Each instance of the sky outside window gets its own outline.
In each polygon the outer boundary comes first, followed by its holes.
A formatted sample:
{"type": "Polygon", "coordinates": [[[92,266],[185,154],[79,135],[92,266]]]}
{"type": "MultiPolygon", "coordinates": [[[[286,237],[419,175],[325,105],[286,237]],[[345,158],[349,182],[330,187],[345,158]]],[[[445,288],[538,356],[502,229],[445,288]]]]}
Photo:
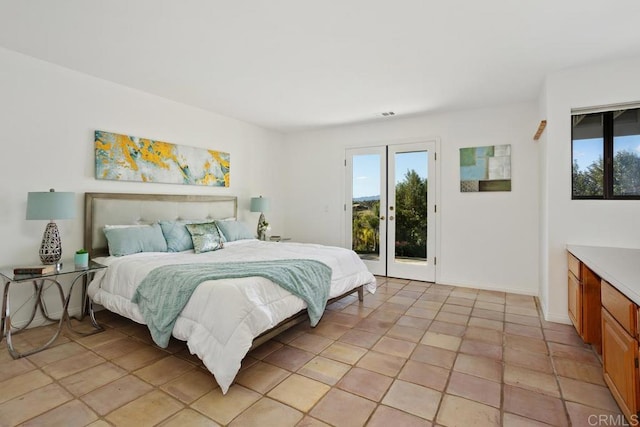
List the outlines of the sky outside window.
{"type": "MultiPolygon", "coordinates": [[[[353,198],[380,196],[380,156],[375,153],[370,155],[358,155],[353,157],[353,198]]],[[[395,184],[404,180],[407,172],[413,168],[423,180],[427,178],[427,152],[421,152],[399,153],[396,157],[396,169],[395,184]]]]}
{"type": "MultiPolygon", "coordinates": [[[[573,157],[578,164],[579,170],[586,170],[593,162],[597,162],[603,155],[603,145],[602,138],[594,138],[590,139],[586,139],[574,140],[573,157]]],[[[626,136],[618,136],[614,138],[615,151],[629,151],[640,156],[640,135],[630,135],[626,136]]]]}

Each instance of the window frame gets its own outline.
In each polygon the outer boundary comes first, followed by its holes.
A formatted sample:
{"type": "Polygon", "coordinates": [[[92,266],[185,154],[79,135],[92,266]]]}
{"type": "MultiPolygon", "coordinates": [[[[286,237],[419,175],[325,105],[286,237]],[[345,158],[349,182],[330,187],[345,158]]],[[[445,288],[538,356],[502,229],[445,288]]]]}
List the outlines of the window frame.
{"type": "Polygon", "coordinates": [[[614,113],[620,109],[626,109],[622,106],[618,109],[603,111],[598,111],[585,114],[600,114],[602,117],[603,143],[603,192],[602,196],[583,196],[575,195],[574,190],[574,176],[573,172],[574,148],[574,134],[573,117],[579,113],[572,112],[570,120],[571,126],[571,200],[640,200],[640,194],[636,195],[614,195],[614,127],[614,113]]]}

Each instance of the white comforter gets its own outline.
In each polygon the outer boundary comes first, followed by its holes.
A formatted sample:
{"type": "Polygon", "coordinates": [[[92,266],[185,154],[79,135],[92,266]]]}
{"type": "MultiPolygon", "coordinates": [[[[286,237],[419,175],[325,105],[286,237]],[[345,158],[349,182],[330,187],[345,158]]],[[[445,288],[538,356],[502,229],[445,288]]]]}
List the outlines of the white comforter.
{"type": "MultiPolygon", "coordinates": [[[[173,336],[187,342],[190,352],[200,357],[205,365],[214,375],[223,393],[227,392],[239,369],[241,361],[250,348],[255,337],[306,307],[304,301],[265,278],[251,277],[250,278],[228,279],[203,282],[196,290],[180,315],[173,330],[173,336]]],[[[224,249],[195,255],[192,251],[176,253],[142,253],[120,257],[109,257],[96,260],[110,267],[106,270],[100,271],[89,285],[88,294],[97,303],[110,310],[140,323],[145,323],[137,305],[131,302],[136,287],[151,270],[162,265],[185,263],[247,261],[302,258],[319,260],[332,268],[330,299],[362,285],[370,292],[375,292],[375,279],[355,253],[347,249],[320,245],[252,240],[244,240],[225,244],[224,249]]]]}

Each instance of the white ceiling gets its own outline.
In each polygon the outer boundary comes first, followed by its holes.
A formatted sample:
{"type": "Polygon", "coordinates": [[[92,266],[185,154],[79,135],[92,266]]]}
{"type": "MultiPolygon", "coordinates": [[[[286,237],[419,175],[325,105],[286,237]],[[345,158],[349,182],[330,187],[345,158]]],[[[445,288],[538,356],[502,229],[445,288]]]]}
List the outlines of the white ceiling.
{"type": "Polygon", "coordinates": [[[394,120],[380,116],[383,111],[394,111],[397,116],[529,101],[538,98],[545,75],[552,71],[575,66],[640,55],[640,0],[627,0],[285,0],[0,0],[0,46],[130,87],[283,132],[372,120],[394,120]]]}

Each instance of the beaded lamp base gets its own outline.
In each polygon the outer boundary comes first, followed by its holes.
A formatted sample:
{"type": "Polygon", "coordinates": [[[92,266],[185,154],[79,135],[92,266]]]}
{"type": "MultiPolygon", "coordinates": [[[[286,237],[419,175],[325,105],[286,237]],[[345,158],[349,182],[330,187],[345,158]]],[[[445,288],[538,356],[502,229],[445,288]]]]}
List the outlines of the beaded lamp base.
{"type": "Polygon", "coordinates": [[[257,230],[257,235],[259,240],[266,240],[266,233],[268,224],[267,224],[263,213],[261,213],[258,221],[257,230]]]}
{"type": "Polygon", "coordinates": [[[44,233],[39,253],[42,264],[56,264],[60,261],[62,253],[60,234],[57,226],[53,221],[48,223],[44,233]]]}

